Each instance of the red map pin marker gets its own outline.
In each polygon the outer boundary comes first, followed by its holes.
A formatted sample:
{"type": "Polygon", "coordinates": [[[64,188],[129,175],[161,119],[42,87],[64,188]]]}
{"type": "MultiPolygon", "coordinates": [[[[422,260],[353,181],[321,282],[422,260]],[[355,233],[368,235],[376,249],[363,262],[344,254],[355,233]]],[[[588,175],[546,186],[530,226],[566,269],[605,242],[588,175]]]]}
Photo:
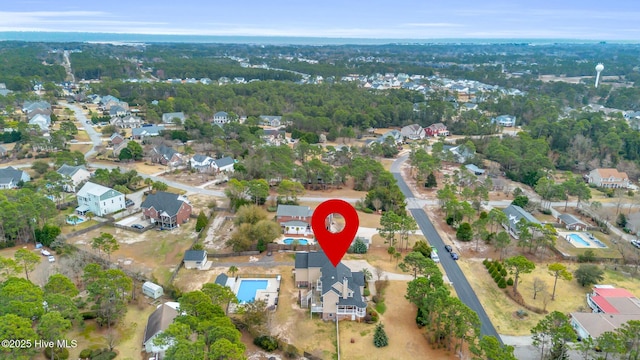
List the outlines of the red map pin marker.
{"type": "Polygon", "coordinates": [[[339,263],[351,244],[356,234],[359,227],[359,219],[355,208],[350,204],[342,200],[334,199],[321,203],[315,210],[312,217],[311,224],[316,239],[335,268],[339,263]],[[341,214],[345,221],[345,225],[342,231],[337,233],[333,233],[328,230],[327,217],[331,214],[341,214]]]}

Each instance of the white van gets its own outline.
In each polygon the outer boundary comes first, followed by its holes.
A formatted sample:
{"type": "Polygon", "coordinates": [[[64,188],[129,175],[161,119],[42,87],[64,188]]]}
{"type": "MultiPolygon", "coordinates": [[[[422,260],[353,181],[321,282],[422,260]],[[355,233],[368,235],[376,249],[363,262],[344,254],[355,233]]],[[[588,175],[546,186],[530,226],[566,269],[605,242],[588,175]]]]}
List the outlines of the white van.
{"type": "Polygon", "coordinates": [[[440,261],[437,251],[434,248],[431,253],[431,258],[435,263],[439,263],[440,261]]]}

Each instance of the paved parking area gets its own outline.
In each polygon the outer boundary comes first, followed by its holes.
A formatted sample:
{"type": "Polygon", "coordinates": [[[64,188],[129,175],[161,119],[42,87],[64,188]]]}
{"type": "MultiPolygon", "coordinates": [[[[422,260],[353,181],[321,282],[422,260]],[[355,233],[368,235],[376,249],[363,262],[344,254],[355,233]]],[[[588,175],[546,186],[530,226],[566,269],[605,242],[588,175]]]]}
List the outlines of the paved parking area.
{"type": "Polygon", "coordinates": [[[118,225],[129,227],[134,224],[138,224],[142,225],[146,227],[152,225],[149,219],[143,219],[143,217],[142,213],[137,213],[137,214],[130,216],[127,217],[122,219],[115,223],[118,225]]]}

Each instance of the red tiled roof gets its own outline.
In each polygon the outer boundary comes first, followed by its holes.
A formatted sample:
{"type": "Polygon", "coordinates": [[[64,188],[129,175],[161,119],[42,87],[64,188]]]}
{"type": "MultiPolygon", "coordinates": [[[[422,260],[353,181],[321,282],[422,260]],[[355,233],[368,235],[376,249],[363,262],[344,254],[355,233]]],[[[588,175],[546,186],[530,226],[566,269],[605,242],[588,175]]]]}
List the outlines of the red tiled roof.
{"type": "Polygon", "coordinates": [[[617,314],[619,313],[617,309],[611,304],[607,301],[607,299],[601,296],[592,296],[591,299],[604,313],[611,314],[617,314]]]}
{"type": "Polygon", "coordinates": [[[634,298],[636,297],[632,293],[625,289],[621,288],[593,288],[594,292],[598,295],[604,297],[623,297],[634,298]]]}

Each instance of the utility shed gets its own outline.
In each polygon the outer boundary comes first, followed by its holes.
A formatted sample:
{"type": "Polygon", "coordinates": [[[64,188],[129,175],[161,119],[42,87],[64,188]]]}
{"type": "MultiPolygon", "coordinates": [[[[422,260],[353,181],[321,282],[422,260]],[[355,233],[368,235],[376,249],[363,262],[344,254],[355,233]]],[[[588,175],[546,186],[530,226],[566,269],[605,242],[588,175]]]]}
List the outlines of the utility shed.
{"type": "Polygon", "coordinates": [[[153,299],[157,299],[163,295],[163,289],[161,286],[154,283],[148,281],[144,283],[142,287],[142,291],[144,295],[152,298],[153,299]]]}

